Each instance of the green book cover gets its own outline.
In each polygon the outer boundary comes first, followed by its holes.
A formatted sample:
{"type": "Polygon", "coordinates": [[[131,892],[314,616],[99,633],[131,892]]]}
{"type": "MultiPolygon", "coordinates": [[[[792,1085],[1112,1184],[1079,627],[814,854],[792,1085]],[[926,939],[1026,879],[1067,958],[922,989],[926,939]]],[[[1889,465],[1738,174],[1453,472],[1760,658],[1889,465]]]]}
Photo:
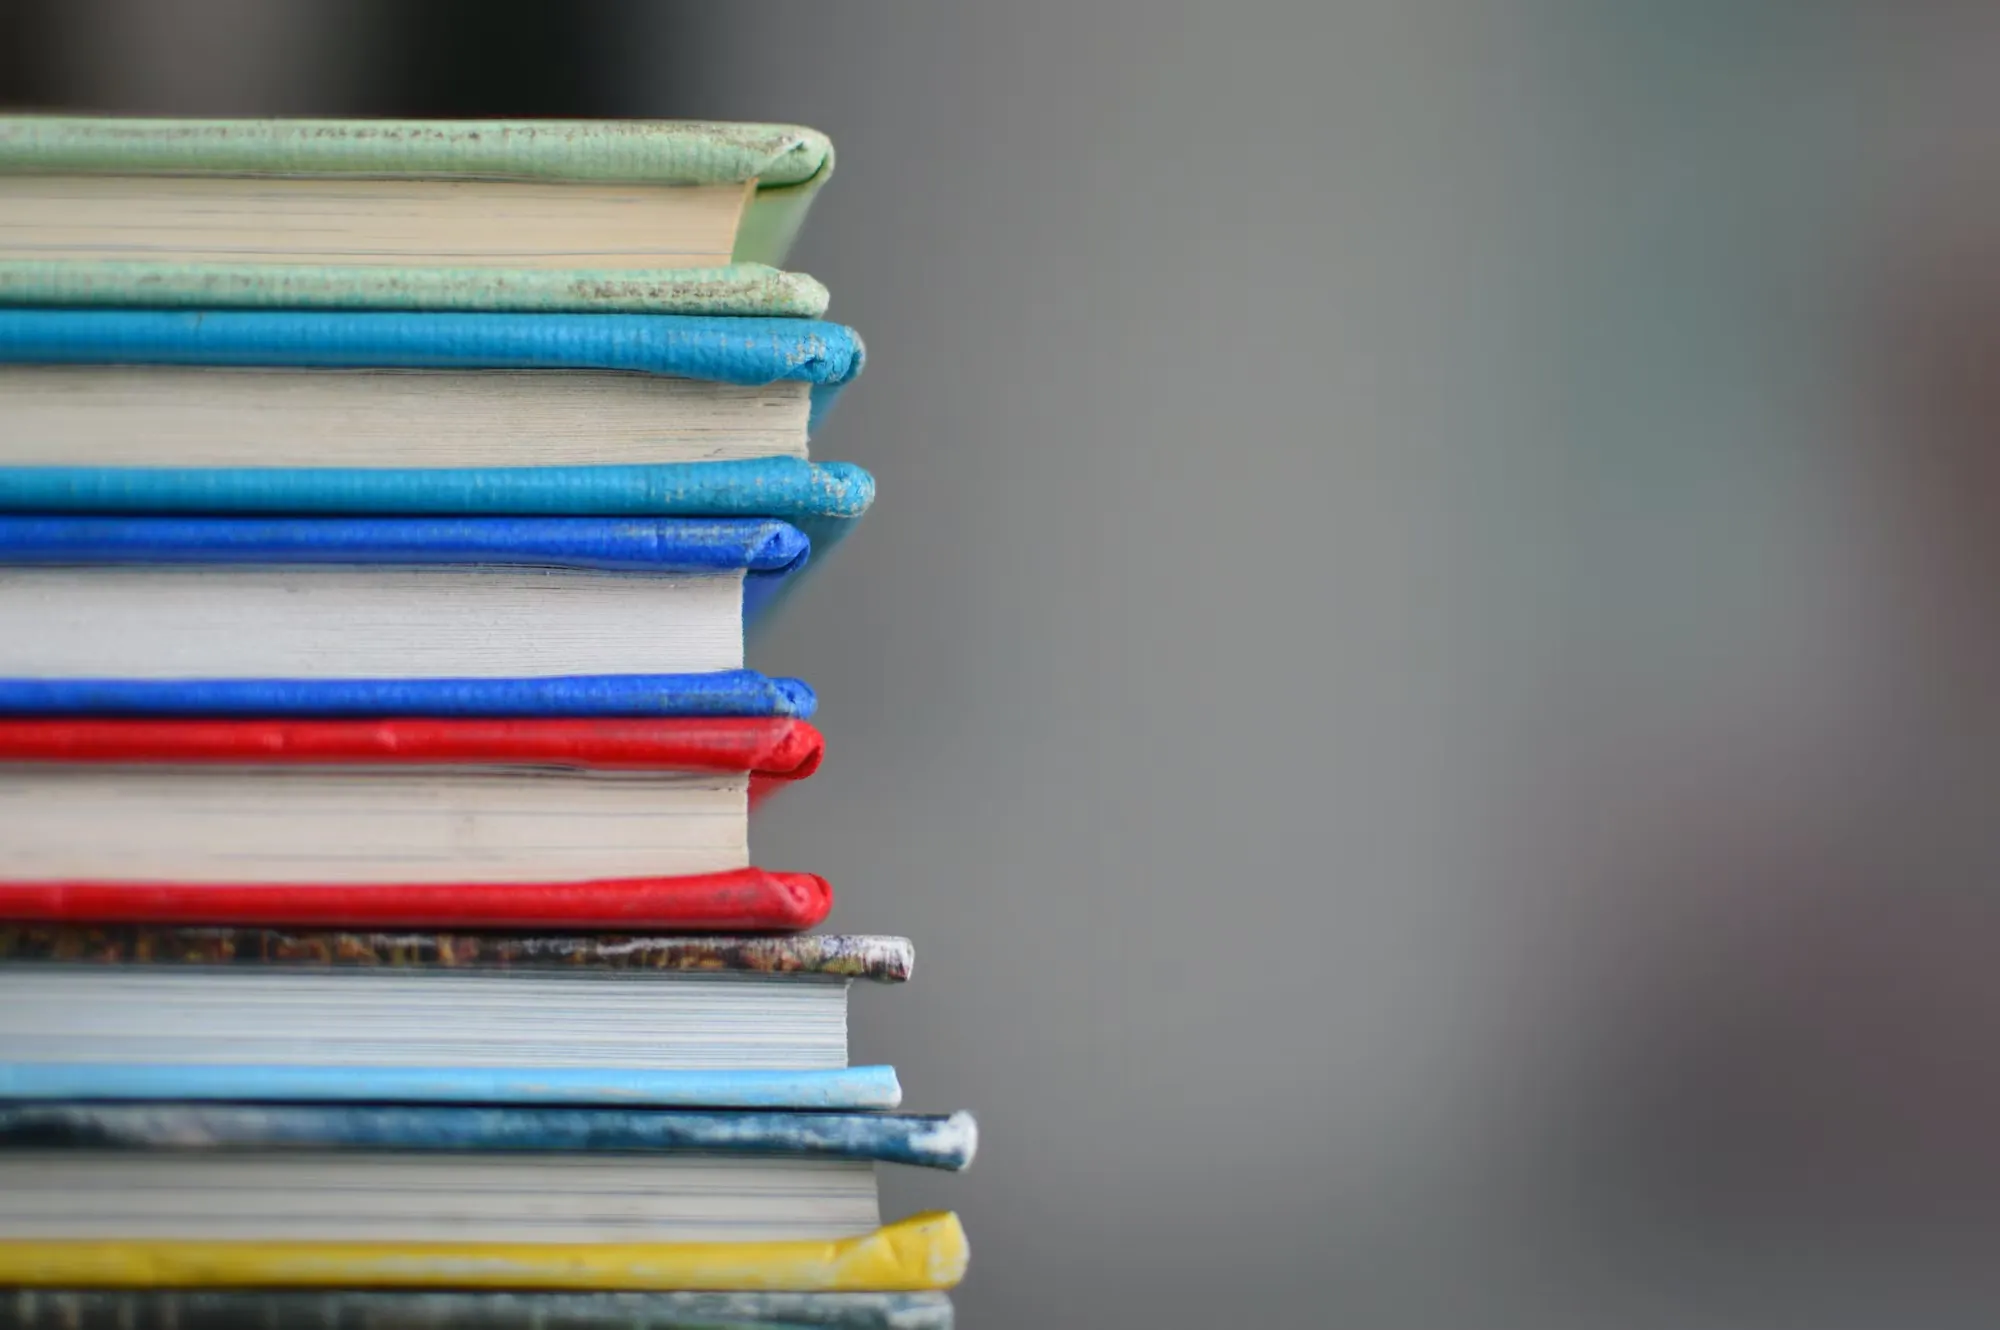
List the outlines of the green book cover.
{"type": "Polygon", "coordinates": [[[13,254],[0,259],[0,304],[650,312],[818,317],[827,307],[826,289],[809,277],[779,270],[815,195],[833,171],[834,150],[823,134],[797,126],[669,121],[202,120],[0,115],[0,200],[10,177],[189,176],[268,177],[273,179],[498,181],[549,184],[662,186],[756,184],[747,195],[727,266],[659,269],[174,261],[125,258],[110,262],[13,254]]]}

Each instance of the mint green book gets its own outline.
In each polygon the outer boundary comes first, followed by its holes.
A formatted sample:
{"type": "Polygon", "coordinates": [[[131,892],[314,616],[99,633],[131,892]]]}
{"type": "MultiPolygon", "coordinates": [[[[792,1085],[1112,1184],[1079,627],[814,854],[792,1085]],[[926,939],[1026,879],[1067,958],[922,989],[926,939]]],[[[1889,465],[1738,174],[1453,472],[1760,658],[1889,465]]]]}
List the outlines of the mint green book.
{"type": "Polygon", "coordinates": [[[835,158],[826,136],[797,126],[661,121],[204,120],[0,115],[0,305],[611,312],[818,317],[828,304],[824,286],[780,266],[835,158]]]}

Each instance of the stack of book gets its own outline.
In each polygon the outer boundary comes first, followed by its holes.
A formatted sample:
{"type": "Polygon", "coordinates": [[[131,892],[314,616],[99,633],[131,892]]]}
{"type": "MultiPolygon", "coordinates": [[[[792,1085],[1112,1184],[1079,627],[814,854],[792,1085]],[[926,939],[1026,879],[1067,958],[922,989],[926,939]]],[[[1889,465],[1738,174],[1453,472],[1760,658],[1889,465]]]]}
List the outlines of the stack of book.
{"type": "Polygon", "coordinates": [[[82,1326],[947,1325],[966,1241],[950,1213],[881,1223],[876,1163],[963,1169],[976,1141],[970,1117],[903,1115],[892,1069],[848,1066],[847,986],[909,977],[906,939],[808,933],[832,906],[823,878],[752,867],[746,840],[752,805],[820,764],[810,688],[744,669],[744,631],[857,521],[874,495],[859,467],[808,461],[808,434],[863,363],[855,335],[823,320],[825,290],[777,266],[834,160],[824,137],[796,127],[682,123],[187,121],[17,117],[0,119],[0,1277],[0,1324],[82,1326]]]}

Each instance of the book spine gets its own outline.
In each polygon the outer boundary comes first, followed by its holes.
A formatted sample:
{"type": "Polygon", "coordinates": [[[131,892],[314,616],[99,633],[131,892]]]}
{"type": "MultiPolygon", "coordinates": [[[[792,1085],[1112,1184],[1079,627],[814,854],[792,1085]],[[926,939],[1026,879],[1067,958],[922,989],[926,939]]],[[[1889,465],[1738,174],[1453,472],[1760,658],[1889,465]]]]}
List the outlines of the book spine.
{"type": "Polygon", "coordinates": [[[74,925],[256,925],[273,927],[602,929],[674,932],[795,932],[822,923],[832,904],[831,886],[817,875],[748,868],[719,874],[574,882],[413,884],[257,884],[59,881],[0,881],[0,916],[26,923],[50,922],[74,925]]]}

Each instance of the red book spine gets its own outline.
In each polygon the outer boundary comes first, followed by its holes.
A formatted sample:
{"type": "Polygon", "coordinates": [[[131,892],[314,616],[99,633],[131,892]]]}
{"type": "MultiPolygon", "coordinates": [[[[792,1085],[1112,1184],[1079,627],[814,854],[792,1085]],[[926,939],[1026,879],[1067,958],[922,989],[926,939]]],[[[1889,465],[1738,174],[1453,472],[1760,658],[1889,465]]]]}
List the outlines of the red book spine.
{"type": "Polygon", "coordinates": [[[793,932],[813,927],[824,919],[832,904],[831,887],[817,875],[748,868],[715,874],[552,883],[369,884],[227,884],[100,881],[0,881],[0,920],[78,924],[232,925],[285,927],[583,929],[659,932],[793,932]]]}

